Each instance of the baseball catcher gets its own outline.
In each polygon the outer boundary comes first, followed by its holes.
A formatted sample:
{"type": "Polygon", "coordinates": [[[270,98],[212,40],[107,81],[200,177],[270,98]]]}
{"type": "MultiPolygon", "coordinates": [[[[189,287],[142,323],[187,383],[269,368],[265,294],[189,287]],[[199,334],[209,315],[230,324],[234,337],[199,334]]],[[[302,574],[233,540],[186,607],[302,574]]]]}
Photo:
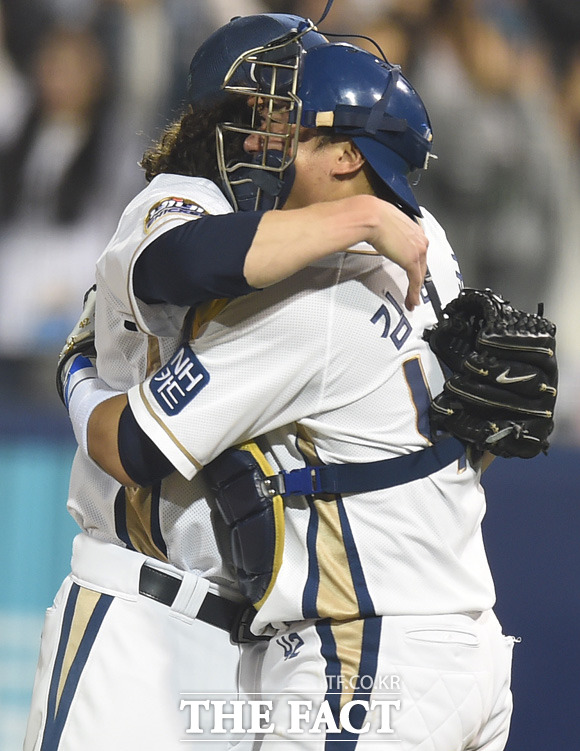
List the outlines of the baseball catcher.
{"type": "Polygon", "coordinates": [[[445,368],[451,371],[442,392],[431,401],[430,415],[432,430],[449,432],[479,451],[488,451],[497,456],[531,458],[548,449],[548,439],[553,429],[553,416],[557,390],[558,369],[555,354],[555,325],[539,313],[532,314],[516,309],[490,290],[464,289],[444,308],[439,324],[425,332],[425,337],[445,368]]]}

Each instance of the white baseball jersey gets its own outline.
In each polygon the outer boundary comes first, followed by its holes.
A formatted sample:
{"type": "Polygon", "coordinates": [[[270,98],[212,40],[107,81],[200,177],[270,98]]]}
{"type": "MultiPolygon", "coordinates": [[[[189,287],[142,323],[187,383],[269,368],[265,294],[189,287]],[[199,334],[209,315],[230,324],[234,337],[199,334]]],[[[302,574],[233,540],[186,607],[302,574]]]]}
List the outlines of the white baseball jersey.
{"type": "MultiPolygon", "coordinates": [[[[270,459],[286,470],[317,463],[369,462],[419,451],[430,444],[427,409],[431,395],[440,392],[444,380],[440,365],[422,337],[425,328],[436,323],[435,311],[426,296],[412,313],[403,307],[408,278],[397,265],[372,253],[368,247],[326,258],[280,284],[230,302],[193,344],[181,347],[165,367],[129,392],[130,405],[140,425],[185,477],[194,477],[198,470],[232,444],[266,434],[270,459]]],[[[255,627],[307,618],[345,619],[378,615],[453,613],[486,610],[494,604],[494,589],[480,533],[485,501],[477,470],[462,459],[428,477],[386,490],[325,498],[293,498],[286,501],[283,557],[272,586],[260,609],[255,627]]],[[[443,305],[456,296],[462,283],[457,262],[439,224],[425,211],[424,227],[429,239],[428,263],[443,305]]]]}
{"type": "MultiPolygon", "coordinates": [[[[181,698],[236,697],[244,688],[244,667],[228,632],[196,617],[209,589],[232,599],[239,597],[227,565],[221,560],[205,486],[200,476],[189,482],[177,473],[145,489],[124,489],[79,450],[72,468],[68,508],[83,531],[74,541],[71,571],[46,615],[24,749],[28,751],[51,749],[65,751],[139,748],[143,751],[181,748],[188,739],[188,713],[181,709],[181,698]],[[143,564],[161,571],[164,576],[182,581],[173,603],[154,601],[140,592],[143,564]]],[[[205,180],[167,175],[159,176],[129,204],[97,267],[96,340],[98,373],[114,388],[125,390],[142,379],[175,351],[186,309],[161,305],[143,306],[132,294],[132,270],[137,257],[157,235],[179,224],[209,213],[227,213],[232,209],[215,185],[205,180]]],[[[195,736],[196,747],[210,751],[227,751],[233,741],[229,733],[216,737],[205,722],[203,736],[195,736]]]]}
{"type": "MultiPolygon", "coordinates": [[[[142,380],[171,356],[176,349],[187,308],[164,304],[145,305],[133,295],[132,273],[136,260],[152,240],[173,227],[207,214],[231,213],[231,207],[214,183],[204,179],[164,174],[155,178],[125,209],[114,235],[97,264],[96,339],[98,374],[113,388],[124,391],[142,380]]],[[[206,576],[218,583],[231,581],[231,577],[222,563],[212,526],[205,485],[201,477],[190,483],[176,473],[151,488],[134,490],[122,488],[80,451],[75,456],[70,486],[69,509],[81,528],[100,540],[123,545],[171,563],[179,568],[206,576]]]]}

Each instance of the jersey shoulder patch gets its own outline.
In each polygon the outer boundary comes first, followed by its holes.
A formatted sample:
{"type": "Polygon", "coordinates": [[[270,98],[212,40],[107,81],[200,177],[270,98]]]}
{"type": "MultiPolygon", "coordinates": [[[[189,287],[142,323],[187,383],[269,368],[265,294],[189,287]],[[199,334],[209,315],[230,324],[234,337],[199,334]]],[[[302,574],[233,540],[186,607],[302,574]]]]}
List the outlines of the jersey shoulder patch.
{"type": "Polygon", "coordinates": [[[170,416],[179,414],[210,381],[209,374],[188,345],[181,346],[168,363],[153,375],[150,381],[149,386],[151,393],[165,414],[170,416]]]}
{"type": "Polygon", "coordinates": [[[148,233],[157,222],[169,215],[173,215],[178,214],[196,219],[209,213],[200,205],[191,199],[176,197],[166,197],[156,202],[149,210],[145,219],[145,232],[148,233]]]}

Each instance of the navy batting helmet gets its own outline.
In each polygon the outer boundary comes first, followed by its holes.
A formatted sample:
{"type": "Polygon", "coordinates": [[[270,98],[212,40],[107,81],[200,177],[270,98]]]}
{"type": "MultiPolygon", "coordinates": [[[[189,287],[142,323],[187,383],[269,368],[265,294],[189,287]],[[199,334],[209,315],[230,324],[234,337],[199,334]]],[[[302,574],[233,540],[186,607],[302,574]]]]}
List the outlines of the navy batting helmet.
{"type": "Polygon", "coordinates": [[[416,216],[421,213],[409,183],[409,175],[416,170],[426,168],[432,146],[432,130],[426,109],[420,97],[398,68],[355,46],[344,43],[333,43],[311,49],[305,57],[298,94],[301,104],[301,125],[308,127],[330,127],[335,133],[347,135],[353,140],[381,181],[389,187],[404,208],[416,216]]]}

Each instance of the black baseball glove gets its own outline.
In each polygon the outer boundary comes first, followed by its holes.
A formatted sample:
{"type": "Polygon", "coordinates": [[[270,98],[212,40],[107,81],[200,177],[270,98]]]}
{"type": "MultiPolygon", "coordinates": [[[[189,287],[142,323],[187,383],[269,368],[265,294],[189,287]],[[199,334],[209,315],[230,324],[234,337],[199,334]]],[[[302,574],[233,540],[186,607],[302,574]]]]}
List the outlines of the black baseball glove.
{"type": "Polygon", "coordinates": [[[431,430],[448,432],[480,451],[488,451],[498,456],[528,458],[547,451],[549,444],[548,438],[553,429],[553,415],[557,391],[558,370],[555,354],[555,325],[539,314],[530,314],[513,308],[509,303],[489,290],[465,289],[443,309],[443,319],[433,328],[425,331],[425,337],[443,365],[447,379],[442,392],[432,400],[430,410],[431,430]]]}

